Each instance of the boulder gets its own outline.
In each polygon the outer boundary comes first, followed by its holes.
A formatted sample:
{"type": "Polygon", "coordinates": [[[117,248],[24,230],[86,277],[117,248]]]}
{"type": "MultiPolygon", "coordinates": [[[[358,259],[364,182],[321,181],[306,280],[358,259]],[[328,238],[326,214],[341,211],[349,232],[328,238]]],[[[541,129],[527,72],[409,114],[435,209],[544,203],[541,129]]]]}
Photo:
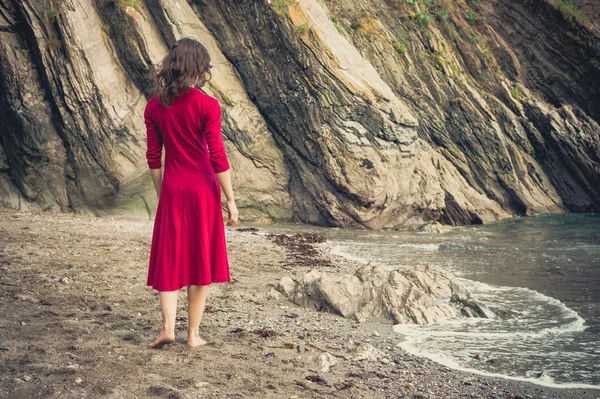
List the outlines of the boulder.
{"type": "Polygon", "coordinates": [[[297,305],[328,311],[358,321],[364,321],[371,318],[399,323],[425,324],[438,322],[444,318],[465,317],[494,317],[493,313],[473,299],[467,290],[458,283],[452,276],[433,266],[418,266],[410,270],[388,270],[379,265],[369,263],[359,267],[353,275],[335,275],[316,270],[311,271],[295,281],[288,277],[283,277],[278,286],[279,290],[297,305]]]}

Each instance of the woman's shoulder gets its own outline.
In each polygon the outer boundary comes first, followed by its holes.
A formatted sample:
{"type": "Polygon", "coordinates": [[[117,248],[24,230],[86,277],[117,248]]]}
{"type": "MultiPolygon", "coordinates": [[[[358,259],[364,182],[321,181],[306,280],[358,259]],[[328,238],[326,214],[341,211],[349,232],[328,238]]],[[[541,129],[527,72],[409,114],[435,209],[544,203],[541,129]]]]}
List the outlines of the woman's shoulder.
{"type": "Polygon", "coordinates": [[[190,91],[193,97],[203,104],[209,107],[209,108],[220,107],[219,101],[215,98],[207,94],[196,88],[191,88],[190,91]]]}
{"type": "Polygon", "coordinates": [[[144,110],[144,116],[150,116],[155,108],[156,108],[157,104],[160,104],[160,95],[156,94],[148,99],[148,102],[146,103],[146,107],[144,110]]]}
{"type": "Polygon", "coordinates": [[[155,108],[157,104],[160,104],[160,96],[159,94],[155,94],[148,99],[145,109],[146,109],[146,112],[150,112],[153,108],[155,108]]]}

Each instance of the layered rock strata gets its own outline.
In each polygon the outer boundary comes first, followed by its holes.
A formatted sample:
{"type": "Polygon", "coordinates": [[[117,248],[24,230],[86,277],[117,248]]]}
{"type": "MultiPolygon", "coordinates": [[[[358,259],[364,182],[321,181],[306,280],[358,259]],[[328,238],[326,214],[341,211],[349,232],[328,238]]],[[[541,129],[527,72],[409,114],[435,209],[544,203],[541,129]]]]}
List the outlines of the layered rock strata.
{"type": "Polygon", "coordinates": [[[582,1],[583,10],[547,0],[466,2],[379,0],[226,0],[222,1],[178,0],[0,0],[0,204],[11,207],[98,214],[123,214],[151,217],[156,203],[146,170],[143,108],[152,91],[151,71],[177,39],[190,35],[206,44],[213,59],[213,78],[205,90],[223,104],[224,133],[239,203],[246,220],[296,220],[323,225],[383,228],[434,221],[452,225],[487,222],[514,215],[600,210],[600,44],[594,6],[582,1]]]}

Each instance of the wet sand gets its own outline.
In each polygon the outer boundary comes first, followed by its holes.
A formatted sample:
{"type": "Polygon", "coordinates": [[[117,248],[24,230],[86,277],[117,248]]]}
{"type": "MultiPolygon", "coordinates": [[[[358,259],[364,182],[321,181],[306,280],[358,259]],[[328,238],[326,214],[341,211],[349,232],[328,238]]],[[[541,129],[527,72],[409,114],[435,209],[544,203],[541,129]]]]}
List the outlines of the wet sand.
{"type": "Polygon", "coordinates": [[[187,317],[185,289],[181,291],[177,324],[177,342],[159,350],[147,348],[160,329],[160,312],[157,293],[145,285],[152,221],[85,217],[66,214],[31,213],[0,209],[0,398],[58,397],[63,398],[317,398],[328,397],[351,398],[600,398],[600,390],[555,389],[509,380],[488,378],[447,369],[427,360],[409,356],[396,347],[401,338],[385,323],[359,323],[315,309],[303,309],[289,302],[273,289],[284,275],[298,276],[316,267],[339,273],[352,272],[356,265],[346,259],[319,252],[317,261],[302,261],[269,238],[251,231],[236,231],[244,225],[226,229],[232,282],[211,286],[200,334],[210,345],[194,349],[185,346],[187,317]],[[324,372],[320,358],[335,363],[324,372]]]}

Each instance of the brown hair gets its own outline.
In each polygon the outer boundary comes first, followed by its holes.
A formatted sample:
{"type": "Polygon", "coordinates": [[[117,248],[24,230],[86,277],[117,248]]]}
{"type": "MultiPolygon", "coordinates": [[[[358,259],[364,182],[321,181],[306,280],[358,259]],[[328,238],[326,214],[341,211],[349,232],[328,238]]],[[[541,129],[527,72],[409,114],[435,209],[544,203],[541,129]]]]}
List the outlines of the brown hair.
{"type": "Polygon", "coordinates": [[[176,42],[171,49],[168,55],[164,58],[159,67],[159,71],[156,77],[156,91],[160,93],[160,101],[165,107],[169,107],[175,98],[192,87],[200,88],[211,79],[210,67],[210,57],[205,47],[199,42],[190,38],[183,38],[176,42]]]}

